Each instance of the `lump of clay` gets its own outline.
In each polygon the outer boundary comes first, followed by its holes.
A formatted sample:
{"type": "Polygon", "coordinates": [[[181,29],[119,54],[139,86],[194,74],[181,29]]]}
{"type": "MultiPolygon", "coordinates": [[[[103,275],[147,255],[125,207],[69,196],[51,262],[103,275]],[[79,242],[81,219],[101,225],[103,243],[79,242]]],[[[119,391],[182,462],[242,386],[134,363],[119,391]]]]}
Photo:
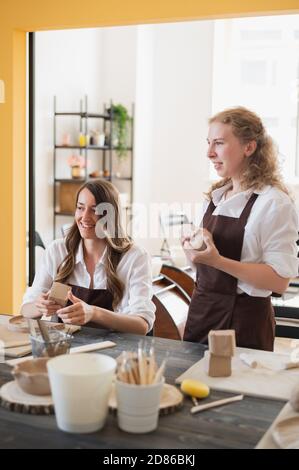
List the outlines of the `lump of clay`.
{"type": "Polygon", "coordinates": [[[292,391],[290,399],[290,404],[294,410],[295,411],[299,412],[299,385],[296,385],[296,386],[292,391]]]}
{"type": "Polygon", "coordinates": [[[199,229],[192,234],[189,241],[185,241],[184,246],[185,249],[190,249],[201,250],[205,248],[204,242],[203,239],[203,230],[201,229],[199,229]]]}

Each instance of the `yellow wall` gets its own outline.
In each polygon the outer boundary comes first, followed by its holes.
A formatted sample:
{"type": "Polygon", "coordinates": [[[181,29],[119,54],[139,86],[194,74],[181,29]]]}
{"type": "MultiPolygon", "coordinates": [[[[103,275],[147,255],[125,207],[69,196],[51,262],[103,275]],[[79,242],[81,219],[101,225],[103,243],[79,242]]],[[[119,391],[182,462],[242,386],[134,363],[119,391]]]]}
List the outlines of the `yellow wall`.
{"type": "Polygon", "coordinates": [[[6,103],[0,105],[0,155],[1,161],[0,184],[1,217],[0,240],[0,313],[17,313],[25,285],[25,240],[26,236],[25,221],[25,151],[26,147],[25,130],[25,57],[26,51],[25,32],[52,29],[75,28],[185,20],[253,15],[291,13],[299,13],[299,0],[244,0],[240,2],[233,0],[215,0],[211,3],[204,0],[112,0],[108,1],[101,0],[23,0],[1,0],[0,13],[0,79],[4,80],[6,89],[6,103]]]}

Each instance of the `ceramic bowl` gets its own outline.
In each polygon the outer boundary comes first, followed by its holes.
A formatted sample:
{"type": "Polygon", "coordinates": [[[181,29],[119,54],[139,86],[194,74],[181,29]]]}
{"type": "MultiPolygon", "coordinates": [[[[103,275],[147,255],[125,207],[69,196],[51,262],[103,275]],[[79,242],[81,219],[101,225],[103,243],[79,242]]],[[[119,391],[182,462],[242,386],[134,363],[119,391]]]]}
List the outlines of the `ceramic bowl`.
{"type": "Polygon", "coordinates": [[[47,362],[49,358],[39,358],[37,359],[33,359],[27,360],[18,364],[14,366],[12,373],[20,388],[25,392],[32,395],[50,395],[51,391],[50,386],[47,369],[47,362]]]}

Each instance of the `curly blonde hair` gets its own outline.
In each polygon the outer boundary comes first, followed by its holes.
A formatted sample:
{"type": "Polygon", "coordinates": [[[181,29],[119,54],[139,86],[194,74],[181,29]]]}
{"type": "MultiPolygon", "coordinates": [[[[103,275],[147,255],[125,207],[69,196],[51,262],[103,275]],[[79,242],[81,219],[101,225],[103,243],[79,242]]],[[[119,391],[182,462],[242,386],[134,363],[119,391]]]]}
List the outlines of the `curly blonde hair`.
{"type": "MultiPolygon", "coordinates": [[[[255,152],[246,160],[245,166],[240,183],[243,190],[251,189],[261,189],[267,185],[275,186],[287,194],[290,194],[283,182],[278,163],[278,153],[277,148],[272,139],[266,132],[264,125],[258,115],[244,107],[230,108],[216,114],[209,119],[209,124],[216,122],[231,125],[233,134],[239,139],[242,144],[255,140],[257,144],[255,152]]],[[[206,195],[210,201],[212,192],[216,189],[222,187],[230,182],[231,178],[225,178],[213,184],[206,195]]]]}

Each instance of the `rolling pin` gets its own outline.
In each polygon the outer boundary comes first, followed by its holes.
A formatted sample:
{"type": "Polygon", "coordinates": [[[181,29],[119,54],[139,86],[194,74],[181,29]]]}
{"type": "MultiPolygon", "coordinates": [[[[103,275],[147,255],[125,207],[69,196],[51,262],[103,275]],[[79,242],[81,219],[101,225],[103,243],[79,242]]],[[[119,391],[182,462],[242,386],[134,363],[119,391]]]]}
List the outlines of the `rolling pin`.
{"type": "Polygon", "coordinates": [[[212,408],[225,405],[234,402],[239,401],[243,399],[244,395],[239,395],[232,397],[215,401],[202,405],[192,407],[190,411],[192,414],[206,410],[212,408]]]}
{"type": "Polygon", "coordinates": [[[289,370],[287,369],[299,368],[299,361],[291,361],[284,364],[284,369],[289,370]]]}
{"type": "Polygon", "coordinates": [[[241,353],[240,356],[239,356],[242,361],[243,362],[247,365],[252,368],[256,368],[258,364],[258,362],[250,355],[245,353],[241,353]]]}

